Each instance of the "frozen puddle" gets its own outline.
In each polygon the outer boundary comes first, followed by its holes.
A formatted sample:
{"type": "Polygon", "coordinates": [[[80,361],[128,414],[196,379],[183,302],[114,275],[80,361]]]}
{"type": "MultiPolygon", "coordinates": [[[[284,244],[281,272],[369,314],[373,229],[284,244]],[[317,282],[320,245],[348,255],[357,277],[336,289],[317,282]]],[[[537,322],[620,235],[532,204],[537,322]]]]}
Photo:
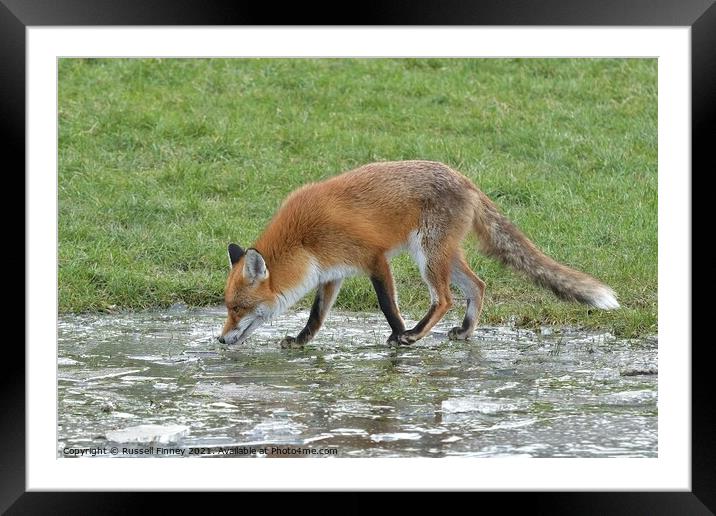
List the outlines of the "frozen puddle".
{"type": "Polygon", "coordinates": [[[120,430],[107,432],[106,436],[109,441],[124,444],[164,444],[175,443],[180,439],[188,434],[189,427],[182,425],[139,425],[120,430]]]}
{"type": "MultiPolygon", "coordinates": [[[[259,330],[245,345],[229,348],[220,346],[215,338],[224,320],[224,307],[191,310],[178,307],[166,311],[89,315],[62,315],[58,323],[58,456],[94,456],[62,453],[69,448],[137,447],[152,450],[229,450],[225,456],[240,457],[257,455],[241,452],[242,447],[283,446],[292,449],[335,449],[337,457],[469,456],[474,457],[657,457],[657,339],[619,340],[610,335],[549,328],[536,332],[505,327],[480,328],[469,342],[450,342],[444,336],[456,320],[444,320],[430,336],[409,347],[391,348],[384,343],[390,330],[380,314],[333,313],[316,339],[303,350],[281,350],[277,342],[284,336],[298,333],[308,317],[307,311],[290,314],[259,330]]],[[[166,453],[170,456],[197,456],[188,454],[166,453]]]]}

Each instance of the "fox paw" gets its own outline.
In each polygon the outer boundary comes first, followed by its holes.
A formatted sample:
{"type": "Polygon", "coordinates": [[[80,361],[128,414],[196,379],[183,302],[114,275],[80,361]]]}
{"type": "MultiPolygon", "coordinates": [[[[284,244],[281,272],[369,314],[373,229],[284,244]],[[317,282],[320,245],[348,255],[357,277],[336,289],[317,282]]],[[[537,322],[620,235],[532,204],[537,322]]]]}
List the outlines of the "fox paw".
{"type": "Polygon", "coordinates": [[[387,340],[386,343],[391,346],[396,345],[396,346],[400,344],[399,340],[398,340],[400,335],[396,333],[392,333],[387,340]]]}
{"type": "Polygon", "coordinates": [[[295,337],[287,336],[281,340],[280,345],[281,349],[302,349],[304,346],[304,344],[299,342],[295,337]]]}
{"type": "Polygon", "coordinates": [[[414,334],[413,334],[408,331],[402,334],[396,336],[397,343],[403,345],[409,345],[417,341],[418,337],[414,334]]]}
{"type": "Polygon", "coordinates": [[[448,333],[448,338],[451,340],[468,340],[469,334],[460,327],[453,327],[448,333]]]}

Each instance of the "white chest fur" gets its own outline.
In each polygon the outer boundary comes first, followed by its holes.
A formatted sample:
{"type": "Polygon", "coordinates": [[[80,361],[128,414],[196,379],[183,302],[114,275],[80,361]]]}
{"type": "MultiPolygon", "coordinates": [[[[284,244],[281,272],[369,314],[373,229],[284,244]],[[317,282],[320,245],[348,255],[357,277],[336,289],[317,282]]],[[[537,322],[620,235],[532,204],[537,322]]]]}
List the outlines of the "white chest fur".
{"type": "Polygon", "coordinates": [[[360,274],[361,270],[353,266],[342,264],[327,266],[321,266],[315,258],[308,260],[308,265],[300,283],[292,288],[280,293],[278,296],[276,305],[272,311],[271,316],[274,317],[282,313],[287,309],[298,301],[314,288],[321,284],[342,279],[360,274]]]}

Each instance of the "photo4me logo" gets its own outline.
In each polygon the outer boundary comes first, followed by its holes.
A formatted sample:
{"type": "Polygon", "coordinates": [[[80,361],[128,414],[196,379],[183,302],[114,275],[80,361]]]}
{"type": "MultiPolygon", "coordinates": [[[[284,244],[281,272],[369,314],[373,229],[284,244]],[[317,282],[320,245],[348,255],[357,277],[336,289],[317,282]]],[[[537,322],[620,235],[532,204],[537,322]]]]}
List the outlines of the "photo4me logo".
{"type": "Polygon", "coordinates": [[[207,447],[191,447],[187,448],[169,447],[157,447],[153,446],[143,447],[111,446],[113,447],[88,447],[84,448],[68,447],[62,449],[62,456],[67,457],[125,456],[185,456],[214,455],[237,456],[263,456],[284,457],[307,456],[335,456],[339,451],[335,448],[308,448],[288,446],[255,447],[249,446],[207,447]]]}

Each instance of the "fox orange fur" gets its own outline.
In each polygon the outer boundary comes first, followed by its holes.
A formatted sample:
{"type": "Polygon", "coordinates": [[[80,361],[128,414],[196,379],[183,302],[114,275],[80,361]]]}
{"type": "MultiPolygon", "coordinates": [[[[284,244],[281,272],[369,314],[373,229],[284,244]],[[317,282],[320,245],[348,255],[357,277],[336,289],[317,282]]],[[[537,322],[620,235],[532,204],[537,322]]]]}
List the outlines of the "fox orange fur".
{"type": "Polygon", "coordinates": [[[246,251],[233,243],[228,247],[231,266],[225,289],[225,300],[228,316],[219,340],[226,344],[242,343],[259,325],[287,309],[315,287],[316,295],[306,327],[295,337],[285,337],[282,347],[301,346],[316,334],[335,300],[344,278],[356,274],[368,274],[375,289],[379,304],[392,330],[388,343],[410,344],[426,335],[452,306],[451,282],[464,293],[467,305],[463,323],[448,332],[451,339],[467,339],[478,324],[486,284],[468,267],[460,244],[471,229],[476,234],[482,252],[524,273],[536,283],[550,289],[559,297],[606,309],[619,308],[614,291],[589,275],[560,264],[543,253],[498,210],[492,201],[466,177],[441,163],[425,161],[400,161],[369,164],[318,183],[307,185],[290,194],[253,246],[246,251]],[[406,249],[416,262],[430,293],[431,305],[426,315],[411,329],[406,329],[399,310],[388,258],[406,249]]]}

